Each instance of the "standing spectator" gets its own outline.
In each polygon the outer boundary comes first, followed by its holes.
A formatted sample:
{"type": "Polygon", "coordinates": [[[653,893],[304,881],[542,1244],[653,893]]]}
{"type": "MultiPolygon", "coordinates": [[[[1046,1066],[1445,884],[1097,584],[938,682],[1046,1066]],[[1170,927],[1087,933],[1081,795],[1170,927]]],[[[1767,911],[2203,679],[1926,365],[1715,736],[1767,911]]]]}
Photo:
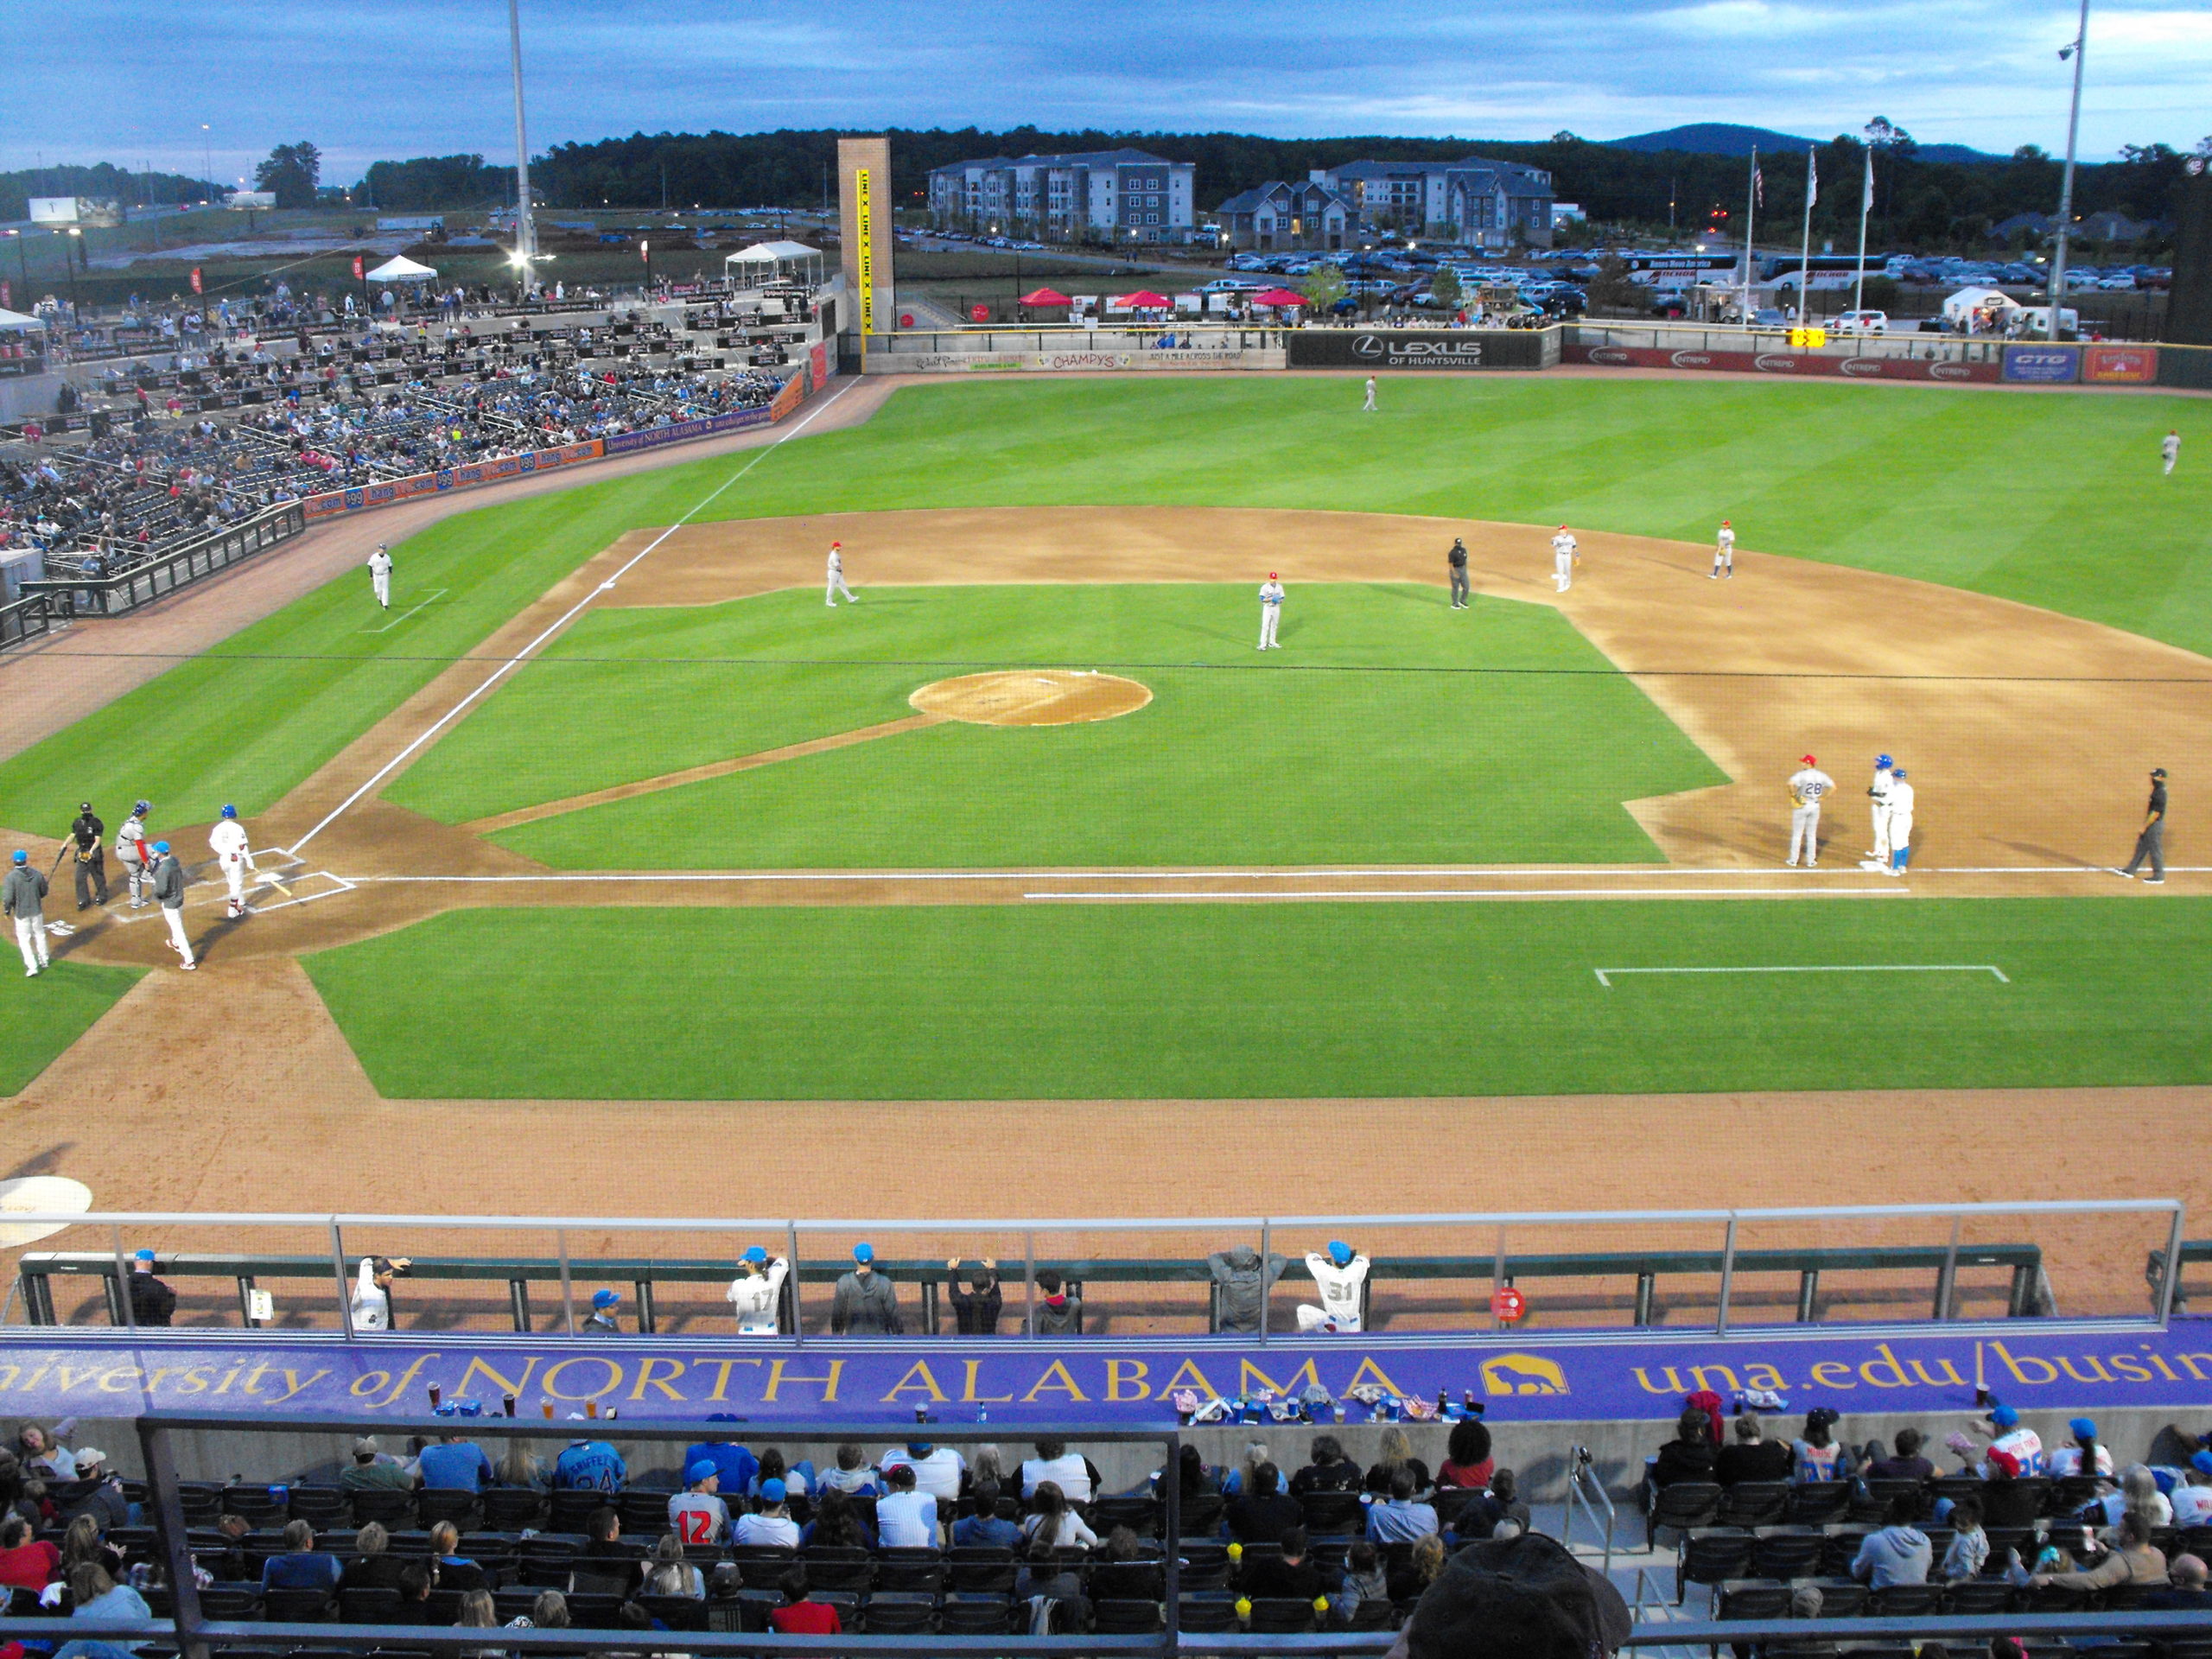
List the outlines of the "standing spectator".
{"type": "Polygon", "coordinates": [[[1364,1477],[1359,1466],[1346,1458],[1340,1443],[1333,1434],[1317,1434],[1312,1444],[1312,1461],[1292,1477],[1289,1489],[1293,1496],[1301,1497],[1308,1492],[1343,1493],[1360,1491],[1364,1477]]]}
{"type": "Polygon", "coordinates": [[[178,1300],[172,1287],[156,1275],[156,1254],[150,1248],[135,1251],[128,1289],[134,1323],[141,1328],[166,1328],[171,1325],[178,1300]]]}
{"type": "Polygon", "coordinates": [[[1050,1268],[1039,1270],[1035,1275],[1036,1288],[1043,1294],[1033,1311],[1035,1332],[1041,1337],[1061,1337],[1083,1334],[1083,1305],[1080,1298],[1068,1294],[1060,1273],[1050,1268]]]}
{"type": "Polygon", "coordinates": [[[996,1511],[1001,1495],[995,1481],[980,1481],[974,1492],[975,1513],[955,1522],[951,1530],[951,1541],[956,1548],[1014,1548],[1020,1541],[1021,1533],[1018,1523],[1000,1517],[996,1511]]]}
{"type": "Polygon", "coordinates": [[[1045,1482],[1053,1483],[1071,1502],[1079,1504],[1090,1503],[1096,1491],[1097,1471],[1083,1454],[1069,1452],[1065,1441],[1042,1438],[1033,1444],[1037,1457],[1024,1461],[1020,1466],[1021,1488],[1024,1497],[1033,1497],[1045,1482]]]}
{"type": "Polygon", "coordinates": [[[1280,1491],[1280,1471],[1273,1462],[1263,1462],[1252,1471],[1247,1490],[1226,1507],[1226,1523],[1233,1538],[1243,1543],[1274,1543],[1287,1528],[1303,1522],[1302,1505],[1280,1491]]]}
{"type": "Polygon", "coordinates": [[[938,1498],[918,1490],[915,1466],[901,1462],[884,1471],[890,1491],[876,1503],[876,1523],[882,1545],[887,1548],[932,1548],[939,1544],[938,1498]]]}
{"type": "Polygon", "coordinates": [[[480,1491],[496,1478],[488,1458],[480,1446],[460,1435],[446,1435],[435,1444],[425,1446],[416,1459],[416,1468],[423,1487],[441,1490],[480,1491]]]}
{"type": "Polygon", "coordinates": [[[1479,1419],[1465,1417],[1452,1426],[1448,1440],[1446,1459],[1436,1471],[1436,1486],[1479,1491],[1487,1486],[1494,1470],[1491,1436],[1485,1424],[1479,1419]]]}
{"type": "Polygon", "coordinates": [[[1851,1574],[1877,1590],[1900,1584],[1924,1584],[1928,1579],[1932,1560],[1931,1540],[1915,1525],[1919,1500],[1911,1495],[1900,1495],[1891,1501],[1885,1527],[1866,1535],[1852,1563],[1851,1574]]]}
{"type": "Polygon", "coordinates": [[[746,1546],[764,1545],[797,1548],[800,1540],[800,1529],[791,1517],[786,1504],[786,1489],[783,1479],[771,1477],[762,1481],[759,1495],[762,1508],[739,1519],[734,1532],[734,1541],[746,1546]]]}
{"type": "Polygon", "coordinates": [[[1437,1513],[1432,1505],[1414,1502],[1414,1476],[1409,1469],[1401,1467],[1393,1478],[1389,1497],[1383,1502],[1369,1506],[1365,1535],[1378,1545],[1410,1541],[1440,1532],[1437,1513]]]}
{"type": "Polygon", "coordinates": [[[1037,1511],[1022,1522],[1023,1532],[1033,1542],[1042,1541],[1057,1549],[1095,1547],[1097,1537],[1071,1506],[1068,1497],[1056,1483],[1046,1480],[1037,1488],[1034,1497],[1037,1511]]]}
{"type": "Polygon", "coordinates": [[[552,1484],[556,1490],[594,1490],[607,1493],[623,1491],[627,1480],[626,1464],[612,1445],[605,1441],[581,1439],[573,1441],[557,1458],[552,1484]]]}
{"type": "Polygon", "coordinates": [[[1717,1451],[1714,1477],[1725,1488],[1745,1481],[1777,1481],[1789,1479],[1794,1462],[1792,1449],[1787,1442],[1764,1440],[1763,1421],[1755,1412],[1745,1411],[1734,1417],[1732,1427],[1733,1441],[1717,1451]]]}
{"type": "Polygon", "coordinates": [[[1379,1495],[1388,1495],[1399,1469],[1405,1469],[1413,1475],[1415,1492],[1429,1491],[1432,1482],[1427,1465],[1412,1454],[1411,1442],[1403,1428],[1394,1425],[1384,1428],[1378,1439],[1379,1461],[1368,1471],[1365,1490],[1379,1495]]]}
{"type": "Polygon", "coordinates": [[[908,1442],[902,1453],[892,1453],[880,1459],[879,1465],[887,1479],[896,1467],[911,1468],[917,1488],[944,1508],[957,1503],[963,1484],[966,1463],[958,1451],[951,1446],[937,1446],[928,1442],[908,1442]]]}
{"type": "Polygon", "coordinates": [[[1272,1251],[1263,1262],[1258,1251],[1247,1245],[1211,1254],[1206,1262],[1216,1291],[1216,1332],[1257,1335],[1261,1330],[1262,1309],[1268,1289],[1279,1280],[1287,1265],[1287,1258],[1272,1251]]]}
{"type": "Polygon", "coordinates": [[[1847,1478],[1851,1471],[1846,1450],[1834,1440],[1833,1432],[1841,1415],[1831,1408],[1820,1407],[1807,1413],[1802,1437],[1793,1443],[1793,1478],[1802,1482],[1825,1481],[1847,1478]]]}
{"type": "Polygon", "coordinates": [[[353,1463],[340,1473],[340,1486],[346,1491],[379,1490],[411,1490],[416,1484],[416,1477],[398,1463],[383,1457],[374,1437],[360,1437],[354,1441],[353,1463]]]}
{"type": "MultiPolygon", "coordinates": [[[[758,1471],[758,1461],[750,1450],[734,1440],[721,1440],[694,1444],[684,1452],[683,1465],[688,1470],[703,1459],[715,1466],[718,1478],[717,1493],[741,1497],[749,1492],[758,1471]]],[[[735,1421],[729,1414],[722,1414],[709,1421],[735,1421]]]]}
{"type": "Polygon", "coordinates": [[[2147,857],[2152,872],[2146,880],[2147,884],[2164,884],[2163,834],[2167,815],[2167,773],[2164,768],[2155,768],[2150,773],[2151,787],[2145,823],[2140,830],[2129,863],[2115,873],[2131,880],[2147,857]]]}
{"type": "Polygon", "coordinates": [[[1662,1488],[1679,1482],[1711,1482],[1714,1478],[1716,1451],[1713,1443],[1710,1421],[1704,1412],[1691,1407],[1680,1414],[1675,1440],[1662,1446],[1651,1469],[1650,1479],[1654,1488],[1662,1488]]]}
{"type": "Polygon", "coordinates": [[[948,1294],[954,1313],[957,1334],[995,1336],[1001,1313],[1003,1297],[995,1259],[981,1258],[978,1271],[970,1275],[965,1290],[959,1278],[960,1262],[957,1258],[947,1262],[948,1294]]]}
{"type": "Polygon", "coordinates": [[[854,1268],[839,1279],[835,1288],[830,1323],[833,1334],[861,1336],[904,1334],[893,1287],[875,1270],[874,1246],[864,1241],[853,1248],[854,1268]]]}
{"type": "Polygon", "coordinates": [[[710,1546],[720,1542],[727,1533],[729,1519],[727,1503],[718,1496],[720,1482],[716,1464],[709,1459],[702,1459],[686,1467],[686,1491],[671,1496],[667,1508],[673,1533],[683,1545],[710,1546]]]}
{"type": "Polygon", "coordinates": [[[768,1617],[772,1630],[780,1634],[828,1636],[842,1634],[842,1624],[836,1606],[810,1600],[805,1568],[795,1566],[785,1572],[779,1582],[785,1605],[771,1611],[768,1617]]]}
{"type": "Polygon", "coordinates": [[[737,1274],[726,1292],[741,1336],[772,1336],[779,1333],[781,1295],[791,1264],[781,1256],[771,1261],[763,1247],[750,1246],[739,1259],[737,1274]]]}

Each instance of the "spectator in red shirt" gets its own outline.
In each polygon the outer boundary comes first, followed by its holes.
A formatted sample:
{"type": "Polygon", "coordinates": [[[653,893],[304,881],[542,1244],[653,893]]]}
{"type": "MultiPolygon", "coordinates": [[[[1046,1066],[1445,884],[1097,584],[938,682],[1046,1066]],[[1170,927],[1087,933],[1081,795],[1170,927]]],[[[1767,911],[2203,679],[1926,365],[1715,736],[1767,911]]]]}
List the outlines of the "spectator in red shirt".
{"type": "Polygon", "coordinates": [[[1479,1491],[1486,1488],[1494,1471],[1491,1433],[1481,1421],[1467,1417],[1452,1426],[1448,1441],[1447,1456],[1437,1471],[1434,1482],[1439,1488],[1460,1488],[1479,1491]]]}
{"type": "Polygon", "coordinates": [[[772,1630],[782,1634],[831,1635],[842,1634],[842,1620],[835,1605],[810,1601],[805,1569],[795,1566],[783,1575],[779,1584],[786,1604],[770,1611],[769,1618],[772,1630]]]}
{"type": "Polygon", "coordinates": [[[11,1515],[0,1523],[0,1586],[40,1592],[58,1576],[60,1560],[59,1549],[50,1541],[33,1538],[31,1526],[19,1516],[11,1515]]]}

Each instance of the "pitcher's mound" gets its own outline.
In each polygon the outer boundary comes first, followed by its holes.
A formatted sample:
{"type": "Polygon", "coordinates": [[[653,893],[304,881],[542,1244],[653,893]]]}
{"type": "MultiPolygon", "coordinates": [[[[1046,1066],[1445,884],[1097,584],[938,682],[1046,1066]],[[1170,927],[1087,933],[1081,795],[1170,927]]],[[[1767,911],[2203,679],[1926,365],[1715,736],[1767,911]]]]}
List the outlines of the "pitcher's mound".
{"type": "Polygon", "coordinates": [[[1107,720],[1135,711],[1149,702],[1153,693],[1139,682],[1116,676],[1079,671],[1022,670],[990,671],[944,679],[918,689],[908,699],[912,707],[924,713],[955,721],[1003,726],[1045,726],[1107,720]]]}

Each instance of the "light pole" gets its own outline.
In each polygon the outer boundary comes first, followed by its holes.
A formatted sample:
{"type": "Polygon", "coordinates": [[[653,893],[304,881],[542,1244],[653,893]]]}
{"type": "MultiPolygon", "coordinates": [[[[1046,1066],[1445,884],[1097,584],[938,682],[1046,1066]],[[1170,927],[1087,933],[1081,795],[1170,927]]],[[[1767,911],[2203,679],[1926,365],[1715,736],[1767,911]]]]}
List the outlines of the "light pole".
{"type": "Polygon", "coordinates": [[[513,85],[515,138],[517,158],[517,200],[516,257],[522,271],[524,293],[528,293],[531,282],[531,267],[536,253],[529,173],[519,27],[518,0],[509,0],[512,75],[513,85]]]}
{"type": "MultiPolygon", "coordinates": [[[[69,240],[64,240],[65,265],[69,277],[72,308],[77,318],[82,318],[75,260],[72,251],[73,245],[69,240]]],[[[67,238],[81,238],[81,228],[72,226],[56,234],[67,238]]]]}
{"type": "Polygon", "coordinates": [[[2047,337],[2054,341],[2058,338],[2070,224],[2079,117],[2081,106],[2089,0],[2081,0],[2078,32],[2075,41],[2059,53],[2063,61],[2070,55],[2074,67],[2072,98],[2058,216],[2058,227],[2048,298],[2049,311],[2047,337]]]}
{"type": "Polygon", "coordinates": [[[202,123],[201,127],[203,137],[203,188],[208,190],[213,189],[212,169],[212,141],[210,124],[202,123]]]}

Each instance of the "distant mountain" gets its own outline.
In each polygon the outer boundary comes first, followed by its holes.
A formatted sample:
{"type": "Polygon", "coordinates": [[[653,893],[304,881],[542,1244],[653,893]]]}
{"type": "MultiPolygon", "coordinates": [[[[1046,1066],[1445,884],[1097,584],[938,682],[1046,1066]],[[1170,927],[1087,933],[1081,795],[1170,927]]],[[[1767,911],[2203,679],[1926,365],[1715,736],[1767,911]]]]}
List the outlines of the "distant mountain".
{"type": "MultiPolygon", "coordinates": [[[[1707,156],[1747,156],[1754,147],[1764,154],[1799,152],[1821,141],[1761,128],[1720,123],[1698,123],[1604,142],[1608,147],[1642,152],[1672,151],[1707,156]]],[[[1940,143],[1918,146],[1916,154],[1923,160],[1945,163],[1993,162],[2004,158],[1959,144],[1940,143]]]]}
{"type": "Polygon", "coordinates": [[[1972,163],[2000,162],[2008,158],[1957,144],[1940,143],[1918,146],[1915,153],[1922,159],[1943,163],[1972,163]]]}

